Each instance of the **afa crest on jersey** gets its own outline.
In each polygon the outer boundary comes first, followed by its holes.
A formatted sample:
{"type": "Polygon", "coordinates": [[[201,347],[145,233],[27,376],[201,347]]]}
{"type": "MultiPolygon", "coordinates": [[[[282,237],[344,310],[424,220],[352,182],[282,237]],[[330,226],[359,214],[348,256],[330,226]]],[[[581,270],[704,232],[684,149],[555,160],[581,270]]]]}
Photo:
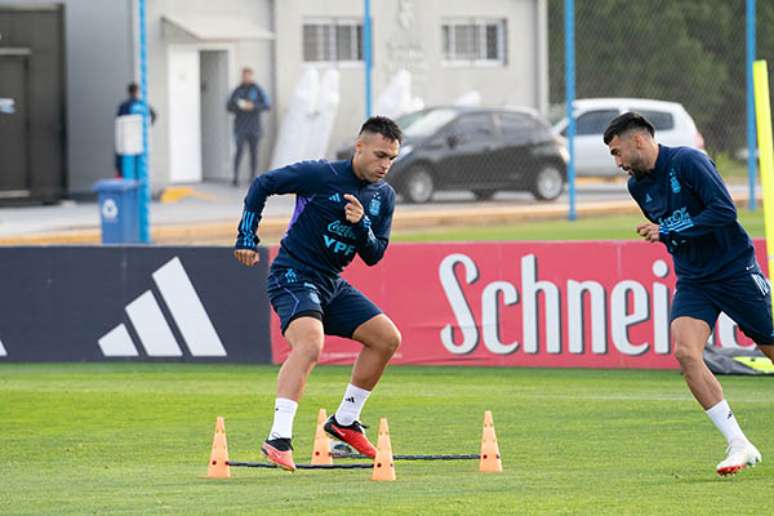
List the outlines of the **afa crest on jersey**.
{"type": "Polygon", "coordinates": [[[369,203],[368,208],[368,212],[370,216],[374,217],[378,215],[380,211],[381,205],[381,201],[379,197],[375,196],[369,203]]]}
{"type": "Polygon", "coordinates": [[[679,182],[676,177],[676,174],[674,169],[670,169],[670,173],[669,173],[671,188],[674,194],[680,193],[681,189],[681,186],[679,182]]]}

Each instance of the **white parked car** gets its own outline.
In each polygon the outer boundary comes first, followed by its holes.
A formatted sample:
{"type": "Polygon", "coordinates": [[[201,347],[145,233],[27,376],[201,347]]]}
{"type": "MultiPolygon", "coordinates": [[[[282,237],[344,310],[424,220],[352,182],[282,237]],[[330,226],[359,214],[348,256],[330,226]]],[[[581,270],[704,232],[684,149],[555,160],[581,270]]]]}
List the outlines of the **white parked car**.
{"type": "MultiPolygon", "coordinates": [[[[656,131],[656,141],[668,146],[691,146],[700,149],[704,149],[704,140],[690,115],[681,104],[657,100],[630,98],[593,98],[576,100],[573,104],[576,121],[575,154],[576,175],[610,177],[620,173],[603,140],[603,134],[610,121],[618,115],[628,111],[637,111],[654,124],[656,131]]],[[[566,137],[567,129],[567,117],[552,126],[554,134],[566,137]]]]}

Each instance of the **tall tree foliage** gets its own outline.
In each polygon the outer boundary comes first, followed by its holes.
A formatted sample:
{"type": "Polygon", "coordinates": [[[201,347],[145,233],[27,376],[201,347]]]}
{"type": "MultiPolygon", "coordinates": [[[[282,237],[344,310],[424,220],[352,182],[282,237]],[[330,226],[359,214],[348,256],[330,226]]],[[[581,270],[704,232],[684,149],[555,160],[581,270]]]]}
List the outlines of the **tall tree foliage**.
{"type": "MultiPolygon", "coordinates": [[[[643,97],[681,102],[693,116],[711,151],[734,151],[745,144],[745,0],[575,0],[576,92],[577,98],[606,96],[619,97],[643,97]]],[[[549,0],[549,48],[550,98],[555,104],[564,102],[564,0],[549,0]]],[[[758,39],[758,57],[774,59],[774,31],[765,30],[774,20],[774,2],[758,2],[757,17],[758,39]]]]}

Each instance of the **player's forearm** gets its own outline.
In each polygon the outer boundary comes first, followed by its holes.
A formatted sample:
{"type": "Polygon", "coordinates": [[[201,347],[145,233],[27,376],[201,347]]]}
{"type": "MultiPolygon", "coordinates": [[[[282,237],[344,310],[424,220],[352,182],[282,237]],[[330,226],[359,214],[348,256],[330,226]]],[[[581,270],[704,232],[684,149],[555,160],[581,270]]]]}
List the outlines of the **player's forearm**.
{"type": "Polygon", "coordinates": [[[262,216],[262,212],[267,198],[270,194],[263,175],[255,179],[252,184],[245,199],[243,211],[237,230],[237,235],[235,248],[251,249],[255,249],[260,241],[257,235],[257,228],[262,216]]]}
{"type": "Polygon", "coordinates": [[[718,229],[734,222],[737,218],[736,210],[733,204],[724,202],[711,205],[694,217],[689,217],[680,221],[679,223],[666,223],[662,222],[659,227],[661,233],[678,235],[680,238],[689,239],[701,237],[711,233],[718,229]]]}
{"type": "Polygon", "coordinates": [[[370,219],[365,214],[359,222],[352,226],[357,239],[356,245],[358,253],[366,264],[370,266],[374,265],[380,261],[384,255],[388,243],[386,239],[378,238],[372,229],[370,219]]]}

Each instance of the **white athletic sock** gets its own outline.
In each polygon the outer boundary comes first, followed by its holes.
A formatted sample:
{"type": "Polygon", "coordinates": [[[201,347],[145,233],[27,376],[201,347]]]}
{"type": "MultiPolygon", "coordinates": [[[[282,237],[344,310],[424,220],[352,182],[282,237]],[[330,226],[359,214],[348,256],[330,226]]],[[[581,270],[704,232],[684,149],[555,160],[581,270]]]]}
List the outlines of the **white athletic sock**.
{"type": "Polygon", "coordinates": [[[274,421],[268,439],[286,438],[288,439],[292,438],[292,432],[293,422],[298,406],[297,402],[289,399],[281,398],[276,398],[275,405],[274,421]]]}
{"type": "Polygon", "coordinates": [[[714,406],[705,411],[715,425],[725,437],[729,444],[733,441],[747,441],[746,437],[742,431],[737,421],[726,400],[723,400],[714,406]]]}
{"type": "Polygon", "coordinates": [[[359,419],[363,407],[371,392],[348,383],[348,385],[341,403],[335,414],[335,418],[338,423],[344,426],[350,426],[355,420],[359,419]]]}

